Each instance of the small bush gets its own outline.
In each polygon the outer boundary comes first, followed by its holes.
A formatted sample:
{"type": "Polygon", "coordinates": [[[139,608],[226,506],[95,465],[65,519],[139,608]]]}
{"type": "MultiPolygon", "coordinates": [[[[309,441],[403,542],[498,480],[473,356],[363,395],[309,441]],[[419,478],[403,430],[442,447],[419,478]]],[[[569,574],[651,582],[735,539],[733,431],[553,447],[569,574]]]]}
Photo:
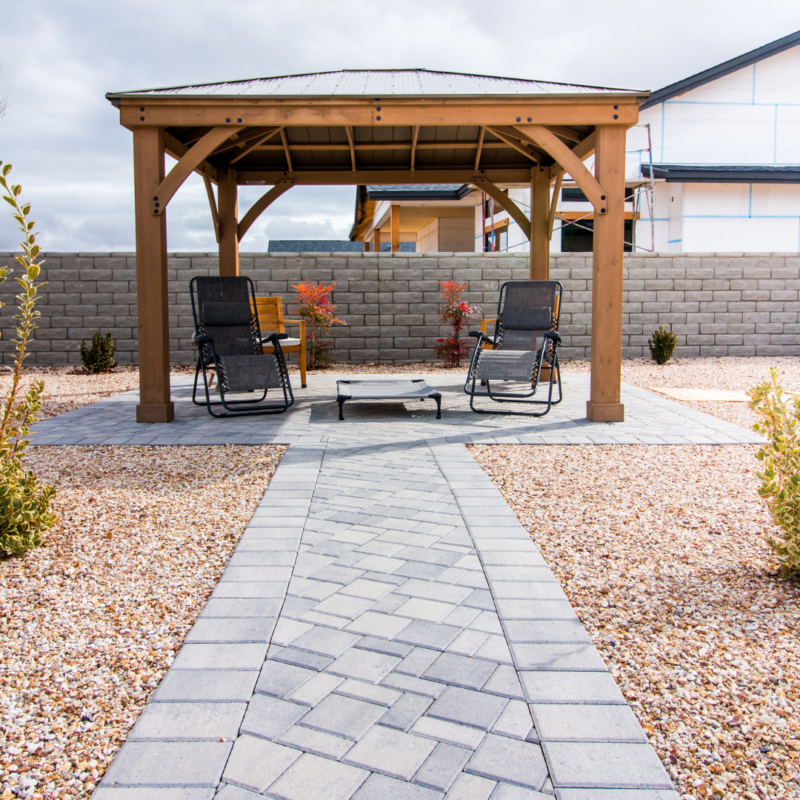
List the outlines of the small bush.
{"type": "MultiPolygon", "coordinates": [[[[7,183],[11,165],[0,162],[0,186],[4,191],[3,199],[13,207],[13,216],[24,236],[21,246],[24,254],[15,258],[23,268],[23,276],[14,278],[22,290],[17,296],[15,355],[10,386],[0,405],[0,557],[21,556],[29,549],[42,543],[42,531],[52,528],[58,519],[50,507],[56,491],[51,486],[42,486],[32,471],[23,468],[22,457],[29,443],[29,426],[35,422],[40,409],[44,383],[36,380],[25,394],[21,396],[21,382],[28,346],[36,328],[35,321],[40,315],[35,306],[38,289],[42,284],[36,282],[41,270],[41,263],[36,260],[40,253],[33,222],[28,220],[30,204],[19,205],[20,186],[7,183]]],[[[6,266],[0,269],[0,282],[5,281],[10,271],[6,266]]]]}
{"type": "Polygon", "coordinates": [[[653,333],[651,339],[648,339],[648,343],[653,360],[660,365],[666,364],[672,356],[677,343],[677,338],[674,333],[663,326],[659,326],[653,333]]]}
{"type": "Polygon", "coordinates": [[[783,538],[779,540],[769,536],[768,542],[781,560],[781,567],[784,577],[800,574],[800,397],[786,399],[778,380],[778,371],[772,367],[770,380],[763,382],[748,392],[751,398],[750,407],[755,410],[760,419],[754,425],[754,430],[768,438],[768,443],[763,446],[756,456],[764,465],[764,472],[757,473],[761,481],[759,495],[766,500],[773,520],[783,531],[783,538]]]}
{"type": "Polygon", "coordinates": [[[117,366],[115,359],[115,345],[109,331],[103,338],[99,331],[93,334],[90,348],[86,348],[86,341],[82,340],[80,351],[81,361],[87,371],[94,374],[111,370],[117,366]]]}

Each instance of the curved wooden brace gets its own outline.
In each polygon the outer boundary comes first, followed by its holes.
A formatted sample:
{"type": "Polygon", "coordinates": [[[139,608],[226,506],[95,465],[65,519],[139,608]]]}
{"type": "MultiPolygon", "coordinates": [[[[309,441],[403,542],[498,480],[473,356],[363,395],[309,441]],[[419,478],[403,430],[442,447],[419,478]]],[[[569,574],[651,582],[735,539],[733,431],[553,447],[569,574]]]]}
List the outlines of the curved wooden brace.
{"type": "Polygon", "coordinates": [[[154,194],[153,207],[153,215],[162,214],[171,199],[190,174],[221,144],[233,135],[242,130],[245,126],[218,126],[207,133],[183,155],[179,161],[161,182],[154,194]]]}
{"type": "Polygon", "coordinates": [[[240,242],[247,231],[268,206],[295,184],[295,180],[283,180],[272,187],[251,207],[239,223],[237,234],[240,242]]]}
{"type": "Polygon", "coordinates": [[[522,230],[528,240],[530,240],[531,234],[531,225],[529,220],[521,209],[502,191],[497,186],[487,179],[479,176],[475,176],[472,181],[474,185],[484,191],[494,199],[500,206],[506,210],[522,230]]]}
{"type": "Polygon", "coordinates": [[[555,178],[555,182],[548,215],[548,239],[551,240],[553,233],[555,217],[564,174],[564,170],[559,168],[555,178]]]}
{"type": "Polygon", "coordinates": [[[593,206],[595,213],[604,214],[606,209],[606,192],[576,154],[555,135],[543,126],[539,125],[514,126],[536,145],[546,151],[573,179],[581,189],[593,206]]]}

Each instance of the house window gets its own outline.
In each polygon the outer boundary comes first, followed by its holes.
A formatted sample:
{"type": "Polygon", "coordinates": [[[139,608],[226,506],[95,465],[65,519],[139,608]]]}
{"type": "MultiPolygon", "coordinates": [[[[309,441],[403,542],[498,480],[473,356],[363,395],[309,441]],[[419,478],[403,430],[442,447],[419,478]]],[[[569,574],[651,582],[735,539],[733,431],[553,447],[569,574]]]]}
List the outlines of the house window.
{"type": "Polygon", "coordinates": [[[484,242],[484,252],[501,251],[508,251],[508,226],[501,227],[495,227],[494,236],[490,230],[485,233],[484,242]]]}
{"type": "MultiPolygon", "coordinates": [[[[581,220],[574,224],[563,224],[561,231],[562,237],[561,252],[591,252],[593,248],[593,220],[581,220]]],[[[632,252],[632,220],[624,220],[624,252],[632,252]]]]}
{"type": "MultiPolygon", "coordinates": [[[[561,194],[561,200],[564,202],[590,202],[581,189],[571,187],[562,189],[561,194]]],[[[635,189],[631,187],[625,187],[625,201],[629,202],[634,199],[635,189]]]]}

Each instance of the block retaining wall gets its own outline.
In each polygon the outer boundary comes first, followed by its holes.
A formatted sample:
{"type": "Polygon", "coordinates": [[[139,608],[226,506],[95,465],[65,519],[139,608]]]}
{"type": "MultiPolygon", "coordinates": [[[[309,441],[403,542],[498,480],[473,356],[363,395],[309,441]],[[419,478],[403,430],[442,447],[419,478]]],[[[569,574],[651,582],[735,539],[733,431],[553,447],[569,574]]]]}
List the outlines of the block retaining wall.
{"type": "MultiPolygon", "coordinates": [[[[243,254],[240,271],[254,280],[258,295],[283,295],[288,313],[292,314],[290,285],[305,279],[337,283],[332,296],[338,315],[349,324],[331,330],[337,362],[414,362],[435,360],[432,349],[444,330],[438,326],[438,281],[451,279],[470,284],[465,298],[493,317],[502,281],[528,278],[526,254],[318,254],[243,254]]],[[[627,357],[648,356],[647,338],[658,325],[671,325],[678,338],[677,356],[800,355],[800,300],[800,253],[719,254],[652,254],[626,256],[623,307],[623,354],[627,357]]],[[[29,363],[42,365],[79,363],[79,343],[97,330],[112,332],[120,364],[137,362],[136,278],[134,254],[83,254],[47,253],[45,257],[39,327],[29,363]]],[[[590,357],[592,257],[565,253],[551,258],[551,275],[565,285],[561,321],[563,358],[590,357]]],[[[215,254],[175,253],[168,258],[172,363],[193,362],[191,309],[188,290],[191,276],[218,274],[215,254]]],[[[6,364],[12,357],[12,306],[18,286],[9,279],[0,286],[0,300],[8,304],[0,313],[0,351],[6,364]]],[[[14,263],[10,253],[0,253],[0,265],[14,263]]]]}

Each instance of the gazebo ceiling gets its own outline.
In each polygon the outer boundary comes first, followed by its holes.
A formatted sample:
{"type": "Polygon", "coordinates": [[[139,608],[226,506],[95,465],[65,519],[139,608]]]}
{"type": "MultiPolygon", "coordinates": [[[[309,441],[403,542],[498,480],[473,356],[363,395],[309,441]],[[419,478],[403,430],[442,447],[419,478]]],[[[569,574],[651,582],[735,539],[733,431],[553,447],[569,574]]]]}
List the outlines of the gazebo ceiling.
{"type": "Polygon", "coordinates": [[[267,78],[107,94],[107,98],[121,110],[122,121],[128,128],[154,124],[165,129],[167,151],[178,158],[217,126],[236,128],[204,158],[204,172],[216,182],[218,170],[236,169],[238,184],[270,184],[288,177],[303,183],[358,183],[355,173],[366,173],[370,183],[395,183],[397,171],[421,173],[416,182],[439,182],[432,177],[445,171],[472,172],[490,170],[493,179],[508,183],[528,181],[530,167],[554,165],[553,156],[513,126],[542,123],[570,150],[584,142],[599,122],[634,123],[640,102],[648,93],[632,90],[421,70],[347,71],[267,78]]]}

